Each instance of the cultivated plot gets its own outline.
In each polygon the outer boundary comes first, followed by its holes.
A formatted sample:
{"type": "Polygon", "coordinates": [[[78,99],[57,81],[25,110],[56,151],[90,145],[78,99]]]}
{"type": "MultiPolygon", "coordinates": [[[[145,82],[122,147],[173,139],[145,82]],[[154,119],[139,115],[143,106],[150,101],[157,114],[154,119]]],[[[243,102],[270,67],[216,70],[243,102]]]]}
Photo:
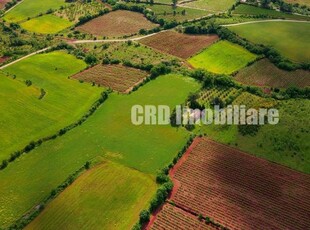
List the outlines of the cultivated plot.
{"type": "Polygon", "coordinates": [[[46,15],[34,18],[25,22],[21,23],[21,27],[31,32],[45,34],[54,34],[67,28],[73,25],[73,23],[65,19],[57,17],[57,16],[49,14],[50,15],[46,15]]]}
{"type": "Polygon", "coordinates": [[[192,1],[188,1],[190,2],[184,1],[187,3],[183,4],[185,6],[194,7],[194,8],[207,10],[211,12],[222,12],[226,11],[230,8],[231,8],[234,3],[235,5],[235,1],[233,0],[196,0],[192,1]]]}
{"type": "Polygon", "coordinates": [[[310,213],[310,195],[308,191],[310,187],[310,176],[298,173],[281,166],[250,156],[233,148],[222,145],[207,139],[201,139],[199,144],[194,147],[192,151],[187,154],[185,162],[177,168],[173,178],[176,184],[179,184],[178,188],[172,199],[178,207],[212,218],[215,222],[231,229],[250,229],[254,226],[258,229],[306,229],[308,225],[308,220],[310,213]]]}
{"type": "Polygon", "coordinates": [[[241,70],[238,73],[235,77],[236,80],[244,84],[249,85],[253,85],[261,87],[286,88],[292,86],[300,87],[302,88],[310,86],[310,72],[302,70],[290,71],[281,70],[274,65],[267,59],[264,59],[257,62],[252,65],[241,70]]]}
{"type": "Polygon", "coordinates": [[[217,35],[189,35],[172,31],[168,31],[166,32],[162,32],[158,34],[141,40],[141,44],[142,43],[155,49],[176,56],[180,58],[186,59],[212,44],[219,39],[217,35]]]}
{"type": "Polygon", "coordinates": [[[151,29],[157,27],[157,25],[151,22],[145,18],[143,14],[138,13],[129,11],[120,10],[114,11],[107,14],[94,19],[76,28],[77,30],[98,36],[117,37],[121,36],[134,34],[138,33],[140,29],[147,29],[145,30],[151,29]]]}
{"type": "Polygon", "coordinates": [[[137,69],[128,67],[121,65],[104,65],[100,64],[93,67],[75,75],[72,78],[82,81],[84,81],[96,84],[100,86],[103,86],[107,88],[111,88],[113,90],[124,93],[128,93],[132,88],[144,79],[149,75],[147,72],[137,69]]]}
{"type": "Polygon", "coordinates": [[[221,41],[209,47],[197,55],[192,57],[188,61],[193,67],[205,69],[211,72],[225,74],[230,74],[244,67],[249,63],[254,61],[257,57],[256,55],[251,53],[242,47],[238,45],[231,43],[227,41],[221,41]]]}
{"type": "Polygon", "coordinates": [[[81,176],[45,208],[43,212],[32,222],[24,229],[41,229],[43,225],[45,230],[62,229],[118,229],[131,229],[133,225],[137,222],[140,210],[144,209],[156,190],[156,183],[149,176],[135,170],[110,162],[104,162],[88,171],[81,176]]]}
{"type": "Polygon", "coordinates": [[[239,35],[253,42],[258,44],[262,44],[274,47],[277,50],[284,56],[294,61],[299,62],[310,62],[310,45],[309,41],[310,33],[310,23],[286,22],[259,22],[261,23],[247,24],[230,27],[228,28],[239,35]]]}

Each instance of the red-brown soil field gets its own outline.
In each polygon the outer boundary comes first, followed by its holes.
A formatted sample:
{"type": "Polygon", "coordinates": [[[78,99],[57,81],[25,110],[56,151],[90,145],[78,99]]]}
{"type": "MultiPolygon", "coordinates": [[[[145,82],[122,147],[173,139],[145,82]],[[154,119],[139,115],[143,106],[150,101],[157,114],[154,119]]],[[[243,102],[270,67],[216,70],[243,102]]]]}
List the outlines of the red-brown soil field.
{"type": "Polygon", "coordinates": [[[262,87],[266,86],[278,88],[286,88],[291,86],[304,87],[310,86],[310,71],[301,70],[291,71],[285,71],[278,68],[266,59],[262,59],[254,64],[239,71],[239,72],[235,77],[236,80],[244,84],[258,86],[262,87]]]}
{"type": "Polygon", "coordinates": [[[177,229],[192,230],[212,230],[217,229],[207,224],[202,220],[202,221],[198,220],[198,217],[188,213],[168,203],[166,203],[160,211],[156,217],[155,221],[153,222],[151,226],[147,227],[147,229],[156,230],[173,230],[177,229]]]}
{"type": "Polygon", "coordinates": [[[4,57],[0,57],[0,64],[8,60],[10,58],[8,57],[2,56],[4,57]]]}
{"type": "Polygon", "coordinates": [[[12,0],[0,0],[0,9],[3,9],[4,8],[6,3],[10,2],[12,0]]]}
{"type": "Polygon", "coordinates": [[[179,185],[170,198],[178,207],[191,213],[200,214],[207,216],[228,229],[290,229],[299,230],[309,229],[310,207],[310,176],[296,172],[287,168],[249,155],[236,149],[218,143],[205,138],[200,138],[198,144],[196,143],[192,150],[184,154],[185,160],[172,174],[174,183],[179,185]]]}
{"type": "Polygon", "coordinates": [[[98,85],[110,88],[116,91],[124,93],[128,93],[135,85],[139,83],[148,76],[147,72],[137,69],[128,67],[121,65],[104,65],[100,64],[93,67],[75,75],[72,78],[83,81],[97,84],[98,85]]]}
{"type": "Polygon", "coordinates": [[[145,18],[143,14],[138,13],[129,11],[119,10],[118,11],[114,11],[107,14],[94,19],[76,28],[77,30],[98,36],[116,37],[125,35],[129,35],[133,34],[138,33],[140,29],[151,29],[157,27],[158,25],[151,22],[145,18]]]}
{"type": "Polygon", "coordinates": [[[189,35],[172,31],[165,31],[152,36],[143,39],[139,41],[144,44],[153,48],[161,51],[181,58],[186,59],[192,56],[201,50],[209,46],[219,39],[217,35],[189,35]]]}

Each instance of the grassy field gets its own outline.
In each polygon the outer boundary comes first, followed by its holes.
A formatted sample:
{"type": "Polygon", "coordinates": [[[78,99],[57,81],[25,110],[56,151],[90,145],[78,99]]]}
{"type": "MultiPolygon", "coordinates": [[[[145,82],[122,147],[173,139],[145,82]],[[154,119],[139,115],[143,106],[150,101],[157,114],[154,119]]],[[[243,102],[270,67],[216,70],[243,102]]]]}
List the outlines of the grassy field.
{"type": "Polygon", "coordinates": [[[310,5],[310,1],[308,0],[285,0],[285,2],[294,4],[297,3],[301,5],[308,5],[309,6],[310,5]]]}
{"type": "Polygon", "coordinates": [[[257,62],[252,65],[241,70],[239,72],[235,77],[236,80],[247,85],[253,85],[262,87],[267,86],[277,88],[286,88],[291,86],[295,86],[303,88],[308,86],[310,86],[310,72],[302,70],[290,71],[285,71],[280,69],[275,66],[269,61],[266,58],[257,62]]]}
{"type": "Polygon", "coordinates": [[[0,101],[1,108],[7,112],[0,117],[1,127],[7,132],[0,132],[0,160],[8,158],[11,153],[24,147],[31,141],[53,134],[62,128],[76,121],[90,108],[92,104],[99,96],[102,89],[94,88],[88,85],[87,86],[66,78],[84,69],[87,65],[82,61],[77,59],[73,56],[69,55],[64,52],[57,51],[52,53],[36,55],[8,67],[4,71],[16,76],[15,81],[11,78],[1,76],[0,101]],[[41,87],[47,93],[40,101],[41,87]],[[24,82],[28,80],[32,81],[32,86],[28,88],[24,82]]]}
{"type": "Polygon", "coordinates": [[[144,209],[156,190],[156,183],[150,177],[135,170],[127,168],[111,162],[105,162],[88,171],[78,178],[75,182],[48,205],[38,218],[37,218],[24,229],[41,229],[43,225],[45,230],[60,229],[125,229],[131,229],[134,224],[138,221],[139,212],[144,209]]]}
{"type": "Polygon", "coordinates": [[[112,43],[108,45],[106,44],[88,44],[76,45],[80,49],[86,49],[90,52],[95,54],[99,59],[103,59],[107,55],[111,59],[117,59],[123,61],[129,61],[135,64],[150,64],[155,65],[165,61],[179,60],[175,57],[167,54],[162,53],[144,45],[137,43],[131,43],[133,44],[125,43],[121,43],[112,43]]]}
{"type": "Polygon", "coordinates": [[[284,22],[260,22],[262,23],[249,24],[234,26],[228,28],[239,35],[255,43],[257,43],[271,46],[278,50],[282,55],[294,61],[299,62],[310,62],[310,45],[309,41],[310,33],[310,23],[284,22]]]}
{"type": "Polygon", "coordinates": [[[246,66],[250,62],[256,59],[256,55],[249,52],[240,46],[235,44],[233,44],[227,41],[221,41],[209,47],[200,53],[193,57],[188,60],[191,65],[196,68],[200,68],[205,69],[211,72],[218,73],[226,74],[230,74],[246,66]]]}
{"type": "Polygon", "coordinates": [[[186,3],[183,5],[188,6],[203,9],[213,12],[223,12],[229,9],[235,2],[234,0],[199,0],[187,3],[186,3]]]}
{"type": "Polygon", "coordinates": [[[141,28],[146,30],[153,29],[159,25],[153,23],[144,17],[144,15],[140,13],[128,11],[121,10],[117,10],[96,18],[76,28],[79,32],[80,31],[98,36],[116,37],[138,33],[141,28]]]}
{"type": "Polygon", "coordinates": [[[310,17],[306,16],[290,14],[285,13],[273,10],[266,9],[249,5],[243,4],[239,4],[233,12],[233,14],[253,15],[258,15],[270,17],[275,18],[280,18],[298,20],[310,20],[310,17]]]}
{"type": "Polygon", "coordinates": [[[184,102],[190,92],[198,90],[199,85],[192,79],[174,75],[168,75],[160,77],[144,86],[137,91],[129,95],[122,95],[112,94],[109,98],[83,125],[76,128],[60,138],[43,144],[27,155],[23,156],[16,162],[0,173],[0,228],[7,226],[50,193],[50,191],[60,184],[74,171],[81,167],[88,160],[100,156],[107,158],[143,172],[154,174],[159,169],[168,164],[187,141],[189,133],[183,129],[176,129],[169,126],[136,126],[131,123],[131,105],[167,105],[173,107],[178,104],[184,102]]]}
{"type": "Polygon", "coordinates": [[[40,17],[34,18],[28,21],[21,23],[22,28],[23,28],[31,32],[39,33],[44,34],[54,34],[67,28],[73,25],[73,23],[68,21],[65,19],[60,18],[54,15],[48,14],[50,15],[45,15],[40,17]]]}
{"type": "Polygon", "coordinates": [[[23,0],[23,2],[21,3],[9,12],[4,16],[4,19],[9,22],[19,22],[27,19],[33,17],[37,16],[41,13],[45,13],[50,9],[57,9],[66,4],[64,0],[43,0],[45,1],[39,0],[23,0]]]}

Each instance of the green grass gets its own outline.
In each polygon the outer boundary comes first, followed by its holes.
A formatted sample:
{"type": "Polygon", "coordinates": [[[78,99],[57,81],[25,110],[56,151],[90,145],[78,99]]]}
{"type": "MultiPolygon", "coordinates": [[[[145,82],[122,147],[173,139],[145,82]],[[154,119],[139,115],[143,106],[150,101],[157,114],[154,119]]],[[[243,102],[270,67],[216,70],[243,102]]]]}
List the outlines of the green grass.
{"type": "Polygon", "coordinates": [[[290,14],[285,13],[273,10],[267,9],[262,8],[254,6],[243,4],[239,4],[233,12],[233,14],[253,15],[258,15],[270,17],[275,18],[293,19],[296,20],[310,20],[310,17],[298,15],[290,14]]]}
{"type": "Polygon", "coordinates": [[[169,163],[186,142],[189,134],[183,129],[176,129],[168,126],[136,126],[131,123],[131,105],[168,105],[172,107],[185,101],[189,93],[198,90],[199,85],[192,79],[174,75],[168,75],[160,77],[144,86],[134,93],[127,95],[112,94],[106,102],[82,125],[72,130],[65,135],[53,141],[47,142],[42,145],[12,164],[6,169],[0,172],[0,224],[0,228],[6,226],[11,223],[49,194],[51,190],[63,182],[71,173],[79,168],[88,160],[100,156],[122,163],[127,166],[144,172],[153,174],[169,163]]]}
{"type": "Polygon", "coordinates": [[[254,43],[262,44],[271,46],[278,50],[282,55],[294,61],[299,62],[310,62],[310,45],[309,41],[310,33],[310,23],[284,22],[260,22],[262,23],[249,24],[234,26],[228,28],[239,35],[249,40],[254,43]]]}
{"type": "Polygon", "coordinates": [[[22,28],[23,28],[31,32],[46,34],[54,34],[65,29],[65,28],[69,27],[74,24],[73,23],[68,21],[65,19],[60,18],[54,15],[48,14],[50,15],[45,15],[40,17],[34,18],[25,22],[21,23],[22,28]]]}
{"type": "Polygon", "coordinates": [[[196,1],[191,2],[184,4],[184,5],[201,9],[204,9],[213,12],[223,12],[229,9],[236,1],[234,0],[198,0],[196,1]]]}
{"type": "Polygon", "coordinates": [[[188,60],[191,65],[196,68],[200,68],[205,69],[211,72],[225,74],[230,74],[246,66],[250,62],[256,59],[257,56],[249,52],[240,46],[226,41],[221,41],[209,47],[200,53],[193,57],[188,60]]]}
{"type": "Polygon", "coordinates": [[[101,89],[91,87],[91,86],[74,81],[66,78],[86,68],[86,64],[82,61],[77,59],[73,56],[60,51],[49,53],[36,55],[21,61],[6,68],[4,71],[16,76],[15,81],[11,78],[2,76],[0,78],[0,103],[2,110],[7,112],[0,117],[1,128],[7,132],[0,132],[0,160],[7,159],[12,152],[21,149],[31,142],[55,133],[60,129],[78,120],[91,106],[94,101],[99,97],[101,89]],[[39,101],[41,87],[46,91],[46,95],[39,101]],[[31,80],[33,84],[29,89],[24,82],[26,80],[31,80]]]}
{"type": "Polygon", "coordinates": [[[88,171],[81,176],[69,187],[47,206],[40,216],[27,226],[25,229],[41,229],[43,225],[45,230],[51,230],[59,228],[64,229],[131,229],[134,224],[138,221],[139,212],[144,209],[155,192],[157,187],[155,182],[148,176],[139,172],[111,162],[106,162],[88,171]]]}
{"type": "Polygon", "coordinates": [[[45,1],[39,0],[23,0],[23,2],[21,3],[9,12],[5,14],[4,19],[9,22],[19,22],[25,20],[30,17],[31,18],[37,16],[41,13],[45,13],[50,9],[57,9],[66,4],[64,0],[43,0],[45,1]]]}

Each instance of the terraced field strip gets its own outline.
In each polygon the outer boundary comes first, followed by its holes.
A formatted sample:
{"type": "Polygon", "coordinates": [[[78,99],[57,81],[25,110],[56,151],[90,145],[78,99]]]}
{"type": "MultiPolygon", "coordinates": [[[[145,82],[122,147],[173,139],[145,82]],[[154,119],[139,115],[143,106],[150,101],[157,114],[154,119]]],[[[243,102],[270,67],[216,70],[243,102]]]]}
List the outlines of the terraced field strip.
{"type": "Polygon", "coordinates": [[[72,77],[75,79],[92,83],[112,89],[124,93],[128,93],[136,85],[148,76],[147,72],[137,69],[128,67],[121,65],[104,65],[100,64],[93,67],[75,75],[72,77]]]}
{"type": "Polygon", "coordinates": [[[296,86],[302,88],[310,86],[310,71],[300,70],[292,71],[288,71],[282,70],[278,68],[267,59],[262,59],[254,64],[239,71],[235,78],[238,81],[244,84],[249,85],[253,85],[261,87],[265,87],[286,88],[292,86],[296,86]]]}
{"type": "Polygon", "coordinates": [[[168,203],[166,203],[156,217],[155,221],[151,225],[147,227],[147,229],[156,230],[169,230],[182,229],[209,230],[218,229],[207,224],[202,220],[198,220],[198,217],[187,212],[183,210],[168,203]]]}
{"type": "Polygon", "coordinates": [[[201,50],[209,46],[218,40],[218,35],[189,35],[172,31],[167,31],[165,32],[159,33],[153,36],[145,38],[140,40],[141,43],[166,53],[185,59],[187,59],[201,50]]]}
{"type": "Polygon", "coordinates": [[[310,196],[309,192],[310,184],[310,176],[293,171],[289,169],[249,155],[233,148],[215,142],[205,138],[199,140],[199,142],[188,155],[184,163],[177,169],[173,178],[174,182],[180,185],[176,193],[172,195],[171,200],[178,206],[185,210],[207,216],[224,226],[230,229],[251,229],[254,225],[256,229],[308,229],[310,210],[310,196]]]}

